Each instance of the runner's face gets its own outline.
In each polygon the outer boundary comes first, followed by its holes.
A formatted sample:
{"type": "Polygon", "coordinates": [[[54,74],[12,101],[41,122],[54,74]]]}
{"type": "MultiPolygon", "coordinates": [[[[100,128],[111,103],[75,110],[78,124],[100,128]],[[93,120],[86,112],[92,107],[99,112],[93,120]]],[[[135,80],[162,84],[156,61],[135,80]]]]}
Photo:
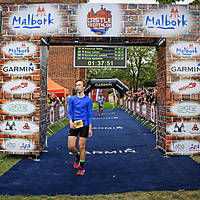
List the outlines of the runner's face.
{"type": "Polygon", "coordinates": [[[76,84],[76,87],[77,93],[84,92],[85,87],[83,86],[83,82],[82,81],[78,81],[76,84]]]}

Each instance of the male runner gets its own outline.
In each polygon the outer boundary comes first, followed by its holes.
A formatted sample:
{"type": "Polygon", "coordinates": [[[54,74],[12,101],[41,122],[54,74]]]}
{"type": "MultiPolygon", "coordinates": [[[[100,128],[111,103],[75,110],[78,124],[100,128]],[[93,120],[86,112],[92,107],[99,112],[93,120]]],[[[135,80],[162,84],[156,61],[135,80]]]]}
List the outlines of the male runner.
{"type": "Polygon", "coordinates": [[[101,93],[99,97],[98,96],[99,110],[99,116],[103,115],[103,105],[104,99],[101,93]]]}
{"type": "Polygon", "coordinates": [[[68,136],[68,148],[75,156],[74,168],[79,168],[77,174],[78,175],[84,175],[85,172],[84,165],[85,160],[86,156],[86,149],[85,151],[86,141],[89,134],[89,137],[93,136],[92,135],[92,101],[89,97],[84,94],[84,90],[86,85],[85,81],[81,79],[80,79],[76,81],[76,86],[77,94],[73,96],[69,99],[67,115],[70,125],[70,130],[68,136]],[[76,143],[78,136],[79,134],[79,139],[78,143],[80,154],[78,152],[76,148],[76,143]],[[72,114],[73,112],[73,116],[72,118],[72,114]]]}

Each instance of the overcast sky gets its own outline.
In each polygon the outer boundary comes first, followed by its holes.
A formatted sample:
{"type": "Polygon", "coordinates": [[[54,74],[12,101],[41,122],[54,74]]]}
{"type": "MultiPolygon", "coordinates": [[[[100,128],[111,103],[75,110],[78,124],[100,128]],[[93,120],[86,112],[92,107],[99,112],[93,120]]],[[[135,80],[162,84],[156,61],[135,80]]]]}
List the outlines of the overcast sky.
{"type": "MultiPolygon", "coordinates": [[[[90,3],[126,3],[141,4],[155,4],[157,3],[156,0],[89,0],[90,3]]],[[[179,3],[176,4],[188,4],[194,0],[184,0],[184,2],[180,1],[179,3]]]]}

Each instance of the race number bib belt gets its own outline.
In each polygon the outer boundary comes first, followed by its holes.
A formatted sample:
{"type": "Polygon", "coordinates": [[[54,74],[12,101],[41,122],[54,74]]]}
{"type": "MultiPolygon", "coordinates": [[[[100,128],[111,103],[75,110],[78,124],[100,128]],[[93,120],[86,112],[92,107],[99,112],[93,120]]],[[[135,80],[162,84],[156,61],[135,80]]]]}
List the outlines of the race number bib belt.
{"type": "Polygon", "coordinates": [[[79,121],[74,121],[75,126],[76,128],[80,128],[83,127],[83,121],[81,120],[77,120],[79,121]]]}
{"type": "Polygon", "coordinates": [[[103,104],[100,104],[101,107],[103,104]]]}

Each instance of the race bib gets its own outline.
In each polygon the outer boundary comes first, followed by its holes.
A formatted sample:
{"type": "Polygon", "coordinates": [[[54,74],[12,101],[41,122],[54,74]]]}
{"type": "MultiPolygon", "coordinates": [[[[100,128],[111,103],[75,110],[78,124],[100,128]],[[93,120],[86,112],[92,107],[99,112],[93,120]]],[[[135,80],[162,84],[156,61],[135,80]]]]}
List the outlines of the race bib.
{"type": "Polygon", "coordinates": [[[83,127],[83,121],[81,120],[77,120],[79,121],[74,121],[75,126],[76,128],[80,128],[83,127]]]}
{"type": "Polygon", "coordinates": [[[100,104],[100,106],[103,106],[103,104],[100,104]]]}

